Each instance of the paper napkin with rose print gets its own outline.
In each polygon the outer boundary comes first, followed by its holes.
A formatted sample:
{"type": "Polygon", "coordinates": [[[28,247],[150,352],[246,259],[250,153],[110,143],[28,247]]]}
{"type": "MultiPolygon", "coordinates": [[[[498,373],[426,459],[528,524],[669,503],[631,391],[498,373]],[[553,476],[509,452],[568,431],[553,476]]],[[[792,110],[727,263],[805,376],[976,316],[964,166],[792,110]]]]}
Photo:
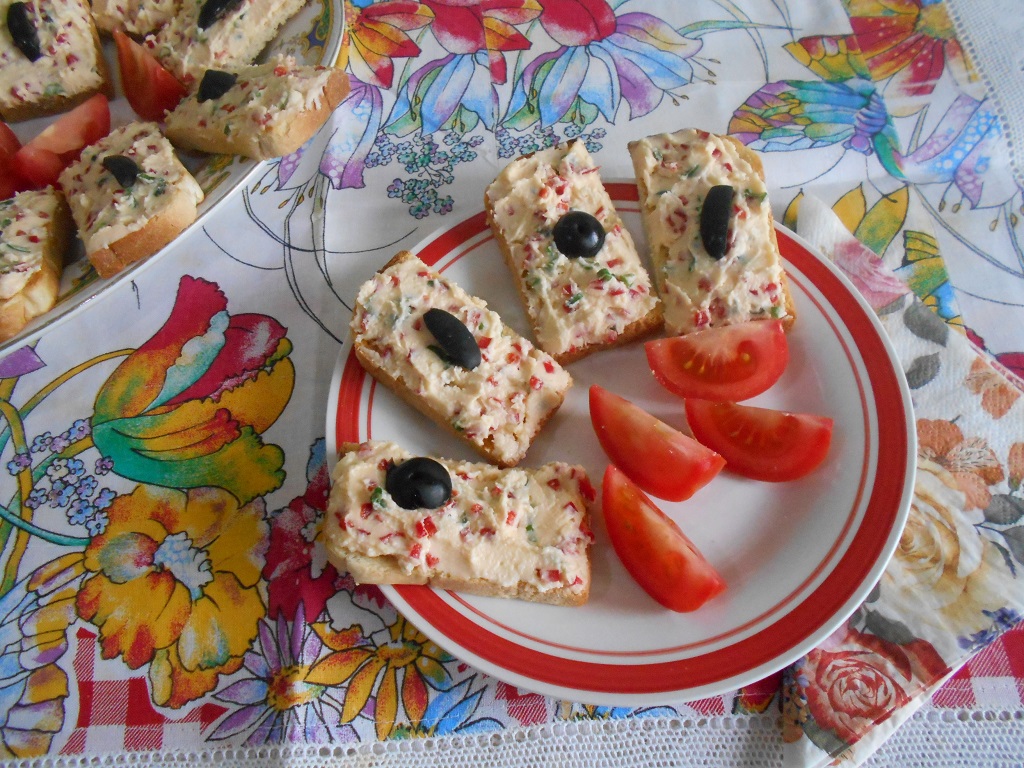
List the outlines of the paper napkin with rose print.
{"type": "Polygon", "coordinates": [[[909,518],[895,554],[869,598],[834,634],[783,673],[782,705],[787,765],[812,766],[858,763],[865,759],[969,658],[1018,621],[1024,609],[1024,404],[1019,383],[920,301],[870,250],[858,242],[825,204],[808,195],[800,204],[799,231],[843,269],[877,312],[905,370],[912,394],[919,442],[915,493],[909,518]]]}

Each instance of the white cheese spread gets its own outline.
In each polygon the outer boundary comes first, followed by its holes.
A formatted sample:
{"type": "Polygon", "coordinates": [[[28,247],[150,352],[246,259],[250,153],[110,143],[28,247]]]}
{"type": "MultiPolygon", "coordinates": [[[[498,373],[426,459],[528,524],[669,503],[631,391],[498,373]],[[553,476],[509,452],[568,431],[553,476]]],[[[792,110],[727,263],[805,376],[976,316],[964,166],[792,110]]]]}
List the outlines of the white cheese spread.
{"type": "Polygon", "coordinates": [[[134,36],[141,36],[153,32],[173,18],[178,6],[178,0],[93,0],[93,14],[97,27],[108,32],[120,28],[134,36]]]}
{"type": "Polygon", "coordinates": [[[397,378],[433,412],[443,414],[448,423],[466,439],[497,455],[504,464],[513,465],[523,457],[539,427],[559,406],[572,381],[568,372],[548,355],[504,325],[500,317],[483,302],[428,268],[417,258],[409,258],[394,264],[368,281],[360,288],[351,325],[356,345],[374,367],[382,368],[397,378]],[[464,322],[481,348],[481,363],[472,370],[448,363],[436,352],[437,342],[422,320],[424,313],[433,307],[445,310],[464,322]]]}
{"type": "Polygon", "coordinates": [[[424,583],[437,576],[462,581],[481,580],[510,589],[526,583],[541,592],[565,588],[578,593],[586,590],[589,577],[588,547],[592,541],[586,504],[595,497],[584,468],[555,461],[533,470],[498,468],[492,465],[437,459],[449,472],[453,486],[450,500],[440,508],[407,510],[397,505],[385,488],[388,465],[400,464],[413,456],[391,442],[368,442],[343,455],[332,473],[332,486],[323,531],[328,551],[389,558],[409,580],[424,583]]]}
{"type": "Polygon", "coordinates": [[[492,220],[506,242],[539,347],[554,355],[568,354],[590,346],[614,342],[630,324],[643,319],[657,309],[658,302],[634,245],[600,179],[597,167],[582,142],[541,151],[510,163],[486,190],[492,220]],[[591,258],[568,258],[556,248],[552,232],[559,219],[570,211],[583,211],[597,218],[605,231],[604,246],[591,258]]]}
{"type": "Polygon", "coordinates": [[[0,0],[0,72],[0,113],[6,108],[19,107],[45,99],[70,96],[100,88],[105,79],[100,62],[100,52],[88,3],[83,0],[27,0],[26,6],[39,38],[41,57],[32,62],[15,46],[6,26],[8,10],[15,0],[0,0]]]}
{"type": "Polygon", "coordinates": [[[280,27],[304,5],[304,0],[242,0],[240,4],[203,30],[198,27],[198,20],[203,7],[209,0],[183,0],[180,9],[170,22],[146,38],[144,43],[170,72],[188,86],[197,85],[207,69],[231,70],[251,63],[274,37],[280,27]]]}
{"type": "Polygon", "coordinates": [[[114,130],[107,136],[84,149],[79,159],[61,173],[60,182],[72,211],[81,238],[88,252],[93,253],[144,227],[151,219],[173,201],[173,192],[191,194],[197,205],[205,197],[198,184],[176,157],[171,146],[155,123],[136,122],[114,130]],[[134,185],[124,188],[102,164],[104,158],[113,155],[123,155],[133,160],[140,169],[134,185]]]}
{"type": "Polygon", "coordinates": [[[746,159],[732,141],[701,131],[691,129],[652,136],[629,144],[639,187],[646,197],[642,202],[645,226],[655,266],[655,278],[664,306],[666,329],[675,335],[703,328],[764,318],[783,318],[787,315],[783,268],[772,233],[772,219],[765,184],[758,169],[746,159]],[[718,261],[707,254],[700,237],[701,206],[708,191],[715,185],[729,185],[736,189],[726,252],[718,261]]]}
{"type": "Polygon", "coordinates": [[[235,70],[238,80],[220,97],[199,102],[196,93],[182,101],[167,117],[168,130],[187,130],[191,127],[216,130],[227,136],[242,134],[255,134],[284,130],[296,116],[319,106],[331,74],[330,70],[316,66],[300,66],[292,56],[278,56],[264,64],[235,70]]]}
{"type": "Polygon", "coordinates": [[[18,294],[41,266],[44,248],[49,237],[59,202],[58,193],[51,188],[40,191],[26,191],[0,202],[0,300],[7,300],[18,294]]]}

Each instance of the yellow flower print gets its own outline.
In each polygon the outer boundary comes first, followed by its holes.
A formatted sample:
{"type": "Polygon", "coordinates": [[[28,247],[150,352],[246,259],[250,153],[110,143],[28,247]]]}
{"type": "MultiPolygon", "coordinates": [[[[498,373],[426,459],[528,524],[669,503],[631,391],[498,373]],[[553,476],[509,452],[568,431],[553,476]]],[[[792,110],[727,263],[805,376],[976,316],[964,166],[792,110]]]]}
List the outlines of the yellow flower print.
{"type": "Polygon", "coordinates": [[[236,671],[257,634],[259,621],[267,612],[258,588],[269,533],[262,498],[240,507],[232,495],[218,488],[203,488],[184,491],[139,485],[132,494],[117,497],[108,509],[109,523],[104,533],[93,538],[85,553],[84,565],[89,575],[76,598],[79,615],[99,628],[103,658],[121,657],[132,670],[148,664],[154,703],[177,708],[214,688],[219,675],[236,671]]]}
{"type": "Polygon", "coordinates": [[[388,629],[388,640],[379,646],[352,645],[353,638],[361,636],[361,632],[332,632],[328,626],[318,623],[314,628],[326,646],[334,651],[317,664],[306,677],[307,683],[329,686],[339,685],[348,680],[341,716],[341,723],[350,723],[364,710],[376,687],[375,721],[378,740],[388,738],[396,731],[400,699],[407,718],[414,726],[418,726],[426,710],[428,702],[427,680],[436,687],[448,680],[449,676],[443,665],[453,659],[400,616],[388,629]]]}

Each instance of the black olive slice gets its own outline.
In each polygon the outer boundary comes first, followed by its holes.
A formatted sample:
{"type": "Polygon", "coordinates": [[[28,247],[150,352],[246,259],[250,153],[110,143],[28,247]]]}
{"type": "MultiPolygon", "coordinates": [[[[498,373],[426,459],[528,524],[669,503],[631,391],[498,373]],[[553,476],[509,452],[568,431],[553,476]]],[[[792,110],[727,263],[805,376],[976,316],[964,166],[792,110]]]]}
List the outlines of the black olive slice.
{"type": "Polygon", "coordinates": [[[428,457],[416,457],[388,468],[385,478],[385,489],[398,505],[405,509],[433,509],[443,506],[451,497],[452,485],[450,476],[446,468],[438,462],[428,457]]]}
{"type": "Polygon", "coordinates": [[[583,211],[570,211],[561,217],[554,227],[553,232],[555,246],[562,254],[569,258],[590,258],[596,255],[602,248],[605,240],[605,232],[600,222],[592,215],[583,211]]]}
{"type": "Polygon", "coordinates": [[[6,22],[14,44],[29,60],[33,62],[39,59],[42,54],[37,30],[30,16],[27,5],[23,2],[14,2],[8,8],[6,22]]]}
{"type": "Polygon", "coordinates": [[[448,362],[470,370],[475,368],[481,363],[481,352],[474,336],[463,322],[447,311],[433,307],[424,314],[424,322],[437,341],[443,353],[442,357],[448,362]]]}
{"type": "Polygon", "coordinates": [[[735,189],[729,185],[716,185],[711,188],[706,196],[702,206],[700,217],[700,235],[705,249],[709,256],[717,260],[724,256],[728,248],[728,232],[732,214],[735,189]]]}
{"type": "Polygon", "coordinates": [[[197,24],[200,29],[206,29],[217,21],[236,9],[241,6],[243,0],[206,0],[199,14],[197,24]]]}
{"type": "Polygon", "coordinates": [[[140,171],[139,167],[131,158],[121,155],[107,155],[101,162],[104,168],[110,172],[121,186],[125,188],[129,188],[133,186],[140,171]]]}
{"type": "Polygon", "coordinates": [[[201,81],[197,94],[197,98],[200,103],[223,96],[237,81],[237,74],[219,70],[207,69],[201,81]]]}

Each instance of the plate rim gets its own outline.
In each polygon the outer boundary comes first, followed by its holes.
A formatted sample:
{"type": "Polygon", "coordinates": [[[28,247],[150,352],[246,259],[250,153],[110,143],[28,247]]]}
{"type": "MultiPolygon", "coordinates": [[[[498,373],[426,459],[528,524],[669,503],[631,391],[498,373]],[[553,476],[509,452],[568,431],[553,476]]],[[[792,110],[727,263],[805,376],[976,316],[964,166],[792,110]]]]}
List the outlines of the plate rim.
{"type": "MultiPolygon", "coordinates": [[[[644,691],[617,692],[579,685],[569,686],[510,669],[466,646],[458,631],[444,631],[406,600],[406,593],[419,596],[430,595],[443,603],[442,592],[423,586],[379,586],[396,608],[433,641],[476,669],[521,688],[545,695],[602,705],[651,705],[675,703],[724,694],[761,679],[794,662],[826,638],[852,614],[874,588],[897,547],[911,507],[916,469],[917,439],[910,390],[896,352],[874,311],[849,279],[817,249],[782,224],[775,223],[781,241],[789,240],[809,256],[812,267],[820,268],[850,296],[872,332],[871,340],[881,347],[888,362],[885,372],[900,394],[898,412],[903,416],[905,428],[899,435],[905,441],[904,466],[895,475],[902,473],[902,482],[898,483],[898,505],[891,518],[889,530],[875,557],[854,587],[844,590],[836,610],[808,631],[799,641],[761,663],[691,687],[653,687],[648,680],[644,691]]],[[[329,391],[327,414],[327,456],[335,457],[341,421],[354,415],[359,406],[339,413],[339,391],[352,371],[352,349],[341,348],[336,362],[329,391]]],[[[476,231],[482,212],[477,212],[456,223],[433,232],[408,250],[419,254],[441,239],[469,230],[476,231]]],[[[636,188],[632,181],[605,182],[614,201],[636,202],[636,188]]],[[[608,668],[612,671],[637,671],[638,666],[571,661],[543,651],[530,651],[566,664],[608,668]]],[[[790,606],[775,620],[742,641],[747,642],[769,631],[799,608],[799,604],[790,606]]],[[[804,598],[809,597],[826,586],[847,552],[829,567],[829,575],[804,598]]],[[[873,394],[874,411],[878,420],[879,394],[877,384],[866,371],[873,394]]],[[[463,620],[490,637],[493,633],[449,607],[463,620]]],[[[818,283],[801,268],[797,267],[815,289],[822,291],[818,283]]],[[[861,339],[842,323],[854,341],[861,339]]],[[[505,638],[498,638],[500,644],[513,643],[505,638]]],[[[474,643],[475,648],[488,645],[483,641],[474,643]]],[[[880,464],[876,457],[873,473],[880,464]]],[[[698,662],[708,654],[696,656],[698,662]]],[[[666,663],[678,664],[686,659],[666,663]]]]}
{"type": "MultiPolygon", "coordinates": [[[[127,278],[137,278],[189,236],[201,228],[206,220],[234,198],[250,179],[272,160],[262,161],[234,156],[232,163],[244,163],[228,189],[222,181],[214,186],[208,196],[217,195],[206,207],[199,211],[197,217],[170,242],[147,258],[129,265],[110,278],[93,278],[97,289],[80,296],[76,295],[82,290],[89,291],[88,286],[68,291],[65,303],[58,296],[58,303],[45,313],[33,319],[16,335],[0,343],[0,359],[24,346],[36,343],[42,336],[67,322],[96,300],[127,282],[127,278]]],[[[333,18],[338,19],[329,29],[322,50],[321,64],[326,61],[335,62],[342,50],[346,26],[344,0],[320,0],[322,10],[330,8],[333,18]]],[[[86,258],[83,252],[76,264],[65,264],[65,269],[77,267],[86,258]]],[[[89,267],[85,265],[83,275],[88,272],[89,267]]]]}

